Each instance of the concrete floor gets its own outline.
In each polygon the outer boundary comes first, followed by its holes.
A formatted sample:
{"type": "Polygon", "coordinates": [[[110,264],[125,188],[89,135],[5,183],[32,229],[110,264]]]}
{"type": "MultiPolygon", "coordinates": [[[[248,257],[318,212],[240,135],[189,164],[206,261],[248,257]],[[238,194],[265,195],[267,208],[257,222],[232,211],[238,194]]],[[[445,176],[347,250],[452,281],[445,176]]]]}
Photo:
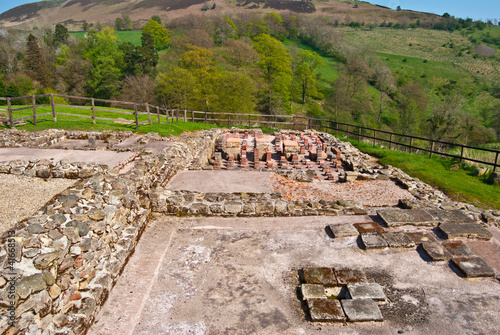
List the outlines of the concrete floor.
{"type": "MultiPolygon", "coordinates": [[[[391,249],[368,251],[360,249],[356,238],[331,239],[325,232],[325,226],[329,223],[371,221],[369,216],[343,217],[267,218],[182,218],[160,217],[147,228],[139,244],[88,334],[357,334],[498,334],[500,315],[500,281],[494,278],[465,279],[456,274],[446,262],[430,263],[414,249],[403,250],[391,249]],[[380,307],[386,321],[379,323],[372,322],[339,324],[309,323],[296,294],[298,283],[297,269],[308,266],[357,267],[365,270],[369,281],[380,283],[388,298],[388,303],[380,307]]],[[[497,241],[488,243],[499,252],[497,241]]]]}
{"type": "Polygon", "coordinates": [[[123,162],[128,160],[136,154],[133,152],[119,152],[96,150],[97,151],[85,150],[73,150],[51,149],[43,149],[23,148],[0,148],[0,161],[24,160],[27,161],[31,159],[48,159],[56,162],[66,158],[70,162],[90,162],[108,165],[111,168],[116,166],[123,162]]]}
{"type": "Polygon", "coordinates": [[[230,193],[235,192],[258,193],[272,193],[271,178],[271,173],[265,172],[241,171],[217,171],[204,170],[200,171],[179,171],[165,188],[176,191],[185,190],[195,192],[217,192],[230,193]]]}

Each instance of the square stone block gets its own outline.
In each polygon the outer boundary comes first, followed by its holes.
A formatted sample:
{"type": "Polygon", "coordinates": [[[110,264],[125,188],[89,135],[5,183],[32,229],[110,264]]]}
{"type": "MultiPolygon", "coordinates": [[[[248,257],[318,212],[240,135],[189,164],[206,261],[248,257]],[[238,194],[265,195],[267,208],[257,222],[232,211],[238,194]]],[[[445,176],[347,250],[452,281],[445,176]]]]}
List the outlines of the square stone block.
{"type": "Polygon", "coordinates": [[[365,272],[363,270],[354,268],[336,268],[334,271],[337,279],[338,285],[357,284],[364,283],[368,283],[365,272]]]}
{"type": "Polygon", "coordinates": [[[421,209],[385,209],[381,210],[377,210],[377,214],[381,217],[388,227],[396,227],[405,225],[424,226],[435,226],[437,222],[432,215],[421,209]]]}
{"type": "Polygon", "coordinates": [[[467,278],[490,277],[495,277],[495,272],[482,258],[478,257],[471,257],[469,258],[453,258],[452,261],[460,270],[467,278]]]}
{"type": "Polygon", "coordinates": [[[337,286],[337,281],[336,277],[332,268],[323,267],[323,268],[302,268],[303,279],[305,283],[310,284],[318,284],[327,287],[337,286]]]}
{"type": "Polygon", "coordinates": [[[386,301],[386,297],[384,292],[382,288],[379,284],[375,283],[367,283],[365,284],[348,284],[347,286],[348,292],[348,296],[352,299],[365,299],[363,298],[371,299],[375,301],[384,302],[386,301]]]}
{"type": "Polygon", "coordinates": [[[356,236],[358,235],[358,231],[352,224],[348,223],[343,223],[345,224],[332,224],[328,226],[330,230],[335,238],[342,237],[356,236]]]}
{"type": "Polygon", "coordinates": [[[313,322],[345,322],[346,318],[341,305],[340,301],[335,299],[308,299],[307,304],[310,316],[313,322]]]}
{"type": "Polygon", "coordinates": [[[477,223],[469,217],[459,210],[448,210],[434,209],[430,209],[426,211],[433,216],[440,223],[477,223]]]}
{"type": "Polygon", "coordinates": [[[383,321],[383,317],[379,308],[376,302],[371,299],[346,299],[341,301],[342,307],[346,316],[348,320],[352,322],[373,321],[383,321]]]}
{"type": "Polygon", "coordinates": [[[389,246],[389,247],[394,248],[410,248],[415,247],[415,243],[414,242],[406,232],[390,232],[386,233],[381,234],[385,240],[389,246]]]}
{"type": "Polygon", "coordinates": [[[301,289],[303,300],[312,299],[326,299],[325,291],[323,286],[322,285],[314,284],[301,284],[301,289]]]}
{"type": "Polygon", "coordinates": [[[470,249],[463,241],[458,240],[456,241],[446,241],[442,243],[446,250],[450,253],[453,258],[463,258],[476,256],[470,249]]]}
{"type": "Polygon", "coordinates": [[[473,223],[456,224],[450,223],[447,223],[439,225],[439,229],[443,232],[448,239],[461,238],[461,237],[474,238],[488,240],[492,238],[492,234],[485,228],[481,224],[473,223]]]}
{"type": "Polygon", "coordinates": [[[410,237],[417,244],[419,244],[423,242],[438,242],[438,240],[435,235],[431,232],[427,231],[419,231],[415,232],[410,232],[408,233],[410,237]]]}
{"type": "Polygon", "coordinates": [[[388,245],[386,241],[382,237],[380,234],[361,234],[360,236],[362,244],[365,249],[382,249],[387,247],[388,245]]]}
{"type": "Polygon", "coordinates": [[[384,232],[384,230],[378,223],[374,222],[370,222],[366,223],[355,223],[354,225],[360,234],[371,233],[379,233],[384,232]]]}
{"type": "Polygon", "coordinates": [[[449,260],[452,256],[442,244],[438,242],[430,241],[425,241],[423,242],[422,243],[422,247],[425,253],[426,254],[430,257],[432,261],[445,261],[449,260]]]}
{"type": "Polygon", "coordinates": [[[228,138],[226,141],[226,148],[239,148],[241,140],[238,138],[228,138]]]}

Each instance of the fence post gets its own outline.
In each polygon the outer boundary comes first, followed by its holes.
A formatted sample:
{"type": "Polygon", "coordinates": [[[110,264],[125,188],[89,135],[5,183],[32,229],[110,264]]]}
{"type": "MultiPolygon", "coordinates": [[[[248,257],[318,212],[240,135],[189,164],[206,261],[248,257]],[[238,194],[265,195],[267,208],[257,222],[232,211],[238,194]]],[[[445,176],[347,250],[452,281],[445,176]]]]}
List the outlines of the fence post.
{"type": "Polygon", "coordinates": [[[157,113],[158,123],[160,124],[161,123],[160,116],[159,106],[156,106],[157,113]]]}
{"type": "Polygon", "coordinates": [[[499,165],[499,160],[498,162],[499,156],[499,154],[500,152],[496,152],[495,162],[493,172],[496,172],[496,170],[499,165]]]}
{"type": "Polygon", "coordinates": [[[463,160],[464,147],[462,144],[461,148],[460,161],[461,163],[463,160]]]}
{"type": "Polygon", "coordinates": [[[179,121],[179,110],[177,110],[176,113],[176,123],[180,122],[179,121]]]}
{"type": "Polygon", "coordinates": [[[57,122],[56,112],[55,108],[54,95],[52,94],[50,94],[51,102],[52,114],[53,118],[53,122],[57,122]]]}
{"type": "Polygon", "coordinates": [[[230,114],[228,114],[228,128],[231,128],[230,114]]]}
{"type": "Polygon", "coordinates": [[[138,130],[138,124],[139,126],[138,120],[138,116],[137,105],[138,104],[134,103],[134,110],[135,120],[136,130],[138,130]]]}
{"type": "Polygon", "coordinates": [[[292,116],[292,130],[295,130],[295,116],[292,116]]]}
{"type": "Polygon", "coordinates": [[[149,104],[150,103],[145,103],[146,107],[146,111],[147,113],[150,126],[152,125],[152,121],[150,113],[149,104]]]}
{"type": "Polygon", "coordinates": [[[358,142],[361,142],[361,134],[362,132],[361,127],[358,126],[358,142]]]}
{"type": "Polygon", "coordinates": [[[339,125],[338,122],[334,122],[336,123],[336,137],[338,138],[339,125]]]}
{"type": "Polygon", "coordinates": [[[410,142],[409,153],[411,154],[412,153],[413,143],[413,137],[410,137],[410,142]]]}
{"type": "Polygon", "coordinates": [[[204,122],[205,123],[207,123],[207,111],[205,111],[204,122]]]}
{"type": "Polygon", "coordinates": [[[435,142],[433,141],[431,141],[431,148],[429,156],[429,158],[433,158],[432,157],[434,150],[435,146],[435,142]]]}
{"type": "Polygon", "coordinates": [[[346,133],[347,137],[347,140],[349,140],[349,125],[347,125],[347,129],[346,133]]]}
{"type": "Polygon", "coordinates": [[[33,94],[32,99],[33,116],[33,123],[36,127],[37,124],[36,117],[36,100],[34,95],[33,94]]]}
{"type": "Polygon", "coordinates": [[[91,98],[91,102],[92,114],[92,119],[94,125],[96,123],[95,114],[95,103],[94,98],[91,98]]]}
{"type": "Polygon", "coordinates": [[[194,113],[194,111],[191,111],[191,117],[193,124],[195,122],[194,113]]]}
{"type": "Polygon", "coordinates": [[[312,119],[308,118],[308,129],[311,129],[311,120],[312,119]]]}
{"type": "Polygon", "coordinates": [[[8,112],[9,116],[9,120],[10,128],[14,128],[13,117],[12,111],[11,102],[10,98],[7,98],[8,112]]]}
{"type": "Polygon", "coordinates": [[[390,133],[389,146],[389,150],[392,150],[392,141],[393,135],[394,134],[390,133]]]}
{"type": "Polygon", "coordinates": [[[184,122],[187,122],[187,111],[185,110],[182,112],[184,113],[184,117],[183,118],[184,122]]]}
{"type": "Polygon", "coordinates": [[[373,147],[374,146],[376,146],[376,130],[374,130],[373,147]]]}
{"type": "Polygon", "coordinates": [[[249,113],[248,118],[248,126],[251,127],[251,116],[249,113]]]}

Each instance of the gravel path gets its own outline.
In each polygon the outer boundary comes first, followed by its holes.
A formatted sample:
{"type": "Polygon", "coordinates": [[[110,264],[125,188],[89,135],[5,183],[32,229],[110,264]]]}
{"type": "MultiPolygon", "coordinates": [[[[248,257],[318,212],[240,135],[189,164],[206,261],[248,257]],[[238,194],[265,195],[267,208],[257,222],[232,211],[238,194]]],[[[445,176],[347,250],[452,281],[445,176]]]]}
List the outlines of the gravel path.
{"type": "Polygon", "coordinates": [[[397,205],[399,199],[415,199],[410,193],[397,186],[394,182],[387,180],[363,181],[357,181],[346,183],[337,183],[325,181],[319,181],[311,183],[299,182],[287,179],[281,176],[273,175],[272,179],[273,190],[282,194],[286,200],[299,201],[315,201],[324,200],[328,201],[347,200],[357,200],[361,205],[374,207],[385,206],[393,206],[397,205]]]}
{"type": "Polygon", "coordinates": [[[63,191],[76,182],[73,180],[56,178],[45,180],[40,178],[36,178],[6,174],[0,174],[0,232],[5,231],[11,227],[17,222],[32,215],[46,203],[55,195],[63,191]]]}

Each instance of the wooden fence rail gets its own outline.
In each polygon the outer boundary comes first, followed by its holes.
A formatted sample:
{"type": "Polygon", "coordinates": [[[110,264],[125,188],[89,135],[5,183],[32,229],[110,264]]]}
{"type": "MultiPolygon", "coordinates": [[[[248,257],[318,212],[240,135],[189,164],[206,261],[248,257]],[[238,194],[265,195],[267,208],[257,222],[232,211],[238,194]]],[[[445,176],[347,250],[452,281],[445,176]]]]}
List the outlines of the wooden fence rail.
{"type": "Polygon", "coordinates": [[[491,166],[495,172],[500,165],[500,151],[446,142],[415,136],[397,133],[345,123],[337,122],[330,120],[288,115],[272,115],[192,111],[175,109],[169,109],[145,103],[139,103],[55,94],[46,94],[18,97],[0,97],[0,101],[7,101],[7,109],[0,108],[0,111],[8,111],[9,124],[12,129],[15,122],[29,119],[33,119],[33,124],[37,125],[37,118],[52,114],[53,122],[57,122],[57,115],[65,115],[77,117],[91,118],[94,125],[97,120],[119,121],[115,119],[97,116],[97,112],[103,112],[130,115],[134,115],[135,129],[144,124],[162,123],[160,116],[164,115],[166,123],[179,122],[179,118],[185,122],[214,123],[221,126],[236,126],[258,127],[264,125],[273,128],[280,128],[296,130],[314,129],[320,131],[335,133],[336,136],[343,135],[348,139],[353,138],[359,141],[368,140],[374,145],[384,143],[390,149],[415,153],[428,153],[430,157],[435,154],[450,158],[454,158],[491,166]],[[491,155],[495,157],[492,162],[465,156],[465,149],[473,150],[491,155]],[[90,106],[84,106],[60,104],[55,103],[55,98],[60,98],[85,101],[90,102],[90,106]],[[66,107],[91,111],[91,116],[58,112],[56,107],[66,107]],[[131,107],[130,112],[113,110],[102,107],[96,106],[96,102],[131,107]],[[15,108],[12,107],[12,101],[31,100],[31,106],[15,108]],[[33,109],[33,115],[14,119],[14,113],[23,110],[33,109]],[[51,113],[37,114],[37,108],[51,107],[51,113]],[[37,104],[36,99],[49,98],[49,104],[37,104]],[[139,115],[148,115],[148,121],[139,121],[139,115]],[[460,156],[449,152],[455,148],[460,150],[460,156]],[[144,108],[144,112],[139,111],[139,107],[144,108]],[[152,119],[152,114],[156,114],[156,119],[152,119]]]}

